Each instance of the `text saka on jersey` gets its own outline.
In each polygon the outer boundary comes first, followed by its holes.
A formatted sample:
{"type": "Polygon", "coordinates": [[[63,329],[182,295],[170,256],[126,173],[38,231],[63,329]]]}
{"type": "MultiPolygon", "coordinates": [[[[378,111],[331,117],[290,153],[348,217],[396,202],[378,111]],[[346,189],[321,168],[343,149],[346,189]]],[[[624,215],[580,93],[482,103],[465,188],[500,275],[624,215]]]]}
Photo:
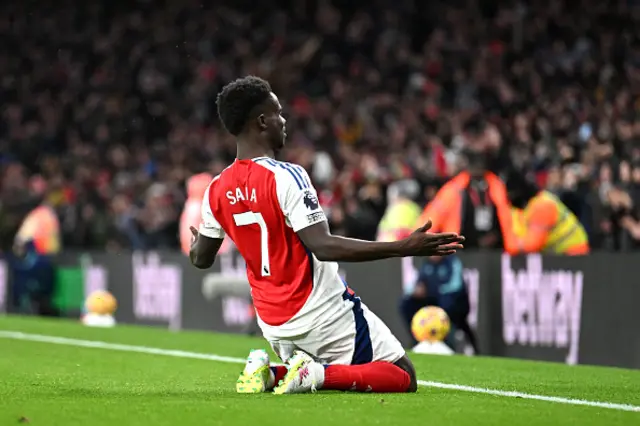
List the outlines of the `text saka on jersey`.
{"type": "Polygon", "coordinates": [[[248,187],[244,187],[244,189],[237,187],[234,192],[230,190],[226,192],[226,196],[232,206],[239,201],[244,201],[257,202],[256,193],[254,188],[249,189],[248,187]]]}

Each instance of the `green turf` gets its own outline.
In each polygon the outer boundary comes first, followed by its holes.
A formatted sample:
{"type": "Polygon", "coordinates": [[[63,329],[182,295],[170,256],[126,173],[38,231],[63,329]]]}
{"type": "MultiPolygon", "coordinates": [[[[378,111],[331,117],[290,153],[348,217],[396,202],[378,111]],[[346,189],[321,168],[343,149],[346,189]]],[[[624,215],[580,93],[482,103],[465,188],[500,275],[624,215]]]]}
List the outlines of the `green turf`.
{"type": "MultiPolygon", "coordinates": [[[[324,393],[309,395],[237,395],[233,385],[242,366],[210,361],[12,340],[0,338],[0,426],[15,424],[24,416],[32,425],[119,425],[305,425],[497,425],[640,425],[640,413],[618,411],[423,387],[414,395],[391,395],[324,393]]],[[[430,356],[413,356],[420,379],[544,395],[640,405],[640,371],[531,362],[503,359],[430,356]]],[[[249,349],[267,346],[262,340],[237,336],[188,332],[174,333],[158,329],[119,326],[114,329],[92,329],[67,321],[12,317],[0,317],[0,329],[40,334],[240,357],[244,357],[249,349]]]]}

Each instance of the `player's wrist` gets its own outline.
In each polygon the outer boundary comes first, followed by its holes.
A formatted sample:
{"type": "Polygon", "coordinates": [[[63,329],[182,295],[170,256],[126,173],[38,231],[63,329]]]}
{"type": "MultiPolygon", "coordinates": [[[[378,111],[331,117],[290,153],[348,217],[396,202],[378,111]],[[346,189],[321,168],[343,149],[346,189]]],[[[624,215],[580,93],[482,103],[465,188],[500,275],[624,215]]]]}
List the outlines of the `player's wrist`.
{"type": "Polygon", "coordinates": [[[406,239],[401,239],[403,240],[393,241],[385,244],[389,245],[387,249],[388,251],[389,257],[399,257],[412,256],[413,254],[411,248],[406,239]]]}

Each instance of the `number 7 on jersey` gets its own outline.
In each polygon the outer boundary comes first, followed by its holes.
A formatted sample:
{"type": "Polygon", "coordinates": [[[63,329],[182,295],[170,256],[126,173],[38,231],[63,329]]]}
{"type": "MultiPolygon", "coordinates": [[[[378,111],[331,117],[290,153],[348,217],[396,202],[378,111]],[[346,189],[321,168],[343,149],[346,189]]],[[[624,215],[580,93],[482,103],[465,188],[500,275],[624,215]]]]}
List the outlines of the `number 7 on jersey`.
{"type": "Polygon", "coordinates": [[[250,211],[233,215],[235,225],[239,227],[255,224],[259,225],[261,237],[261,270],[262,276],[270,276],[270,266],[268,237],[269,235],[266,223],[261,213],[260,213],[250,211]]]}

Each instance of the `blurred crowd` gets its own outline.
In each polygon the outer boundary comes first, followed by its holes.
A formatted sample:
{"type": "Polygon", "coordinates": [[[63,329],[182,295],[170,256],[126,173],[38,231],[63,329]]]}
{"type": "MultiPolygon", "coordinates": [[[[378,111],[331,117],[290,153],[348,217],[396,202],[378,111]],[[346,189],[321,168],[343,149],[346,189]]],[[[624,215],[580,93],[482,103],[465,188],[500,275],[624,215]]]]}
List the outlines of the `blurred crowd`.
{"type": "Polygon", "coordinates": [[[185,200],[185,179],[197,172],[219,173],[235,156],[234,140],[223,131],[216,117],[215,96],[224,84],[248,73],[267,78],[285,106],[289,137],[284,159],[302,164],[312,176],[335,233],[373,240],[386,207],[388,184],[399,180],[417,182],[416,201],[426,204],[441,183],[461,169],[466,125],[472,120],[488,123],[498,171],[508,166],[535,177],[536,183],[557,195],[574,211],[588,232],[593,249],[631,250],[640,244],[640,11],[633,1],[558,0],[530,1],[309,0],[217,1],[132,0],[128,2],[10,1],[0,4],[0,113],[0,244],[6,250],[26,213],[43,200],[59,214],[63,248],[178,248],[178,219],[185,200]]]}

